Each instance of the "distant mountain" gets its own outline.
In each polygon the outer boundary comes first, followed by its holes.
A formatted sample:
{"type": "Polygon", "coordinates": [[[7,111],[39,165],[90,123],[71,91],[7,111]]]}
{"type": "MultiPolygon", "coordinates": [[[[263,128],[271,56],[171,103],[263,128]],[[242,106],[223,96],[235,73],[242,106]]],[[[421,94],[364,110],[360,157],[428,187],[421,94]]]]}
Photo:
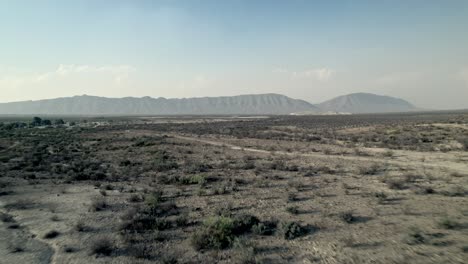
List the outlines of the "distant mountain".
{"type": "Polygon", "coordinates": [[[354,93],[352,94],[340,96],[316,105],[323,112],[352,113],[378,113],[401,112],[415,111],[419,109],[407,101],[394,97],[377,95],[368,93],[354,93]]]}
{"type": "Polygon", "coordinates": [[[49,115],[183,115],[196,115],[217,114],[221,115],[248,114],[253,115],[262,114],[288,114],[296,112],[320,112],[317,107],[305,101],[290,98],[283,95],[275,94],[259,94],[257,95],[246,95],[219,97],[187,98],[181,99],[152,98],[150,97],[136,98],[132,97],[118,98],[109,98],[84,95],[80,96],[43,100],[6,103],[0,103],[0,114],[49,115]]]}

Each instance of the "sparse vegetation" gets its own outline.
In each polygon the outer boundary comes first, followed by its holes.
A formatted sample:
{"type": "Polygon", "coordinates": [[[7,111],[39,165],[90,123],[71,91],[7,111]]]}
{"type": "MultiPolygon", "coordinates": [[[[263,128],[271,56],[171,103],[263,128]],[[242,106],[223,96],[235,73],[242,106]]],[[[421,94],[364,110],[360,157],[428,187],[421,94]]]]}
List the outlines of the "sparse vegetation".
{"type": "Polygon", "coordinates": [[[62,263],[79,255],[88,262],[177,263],[285,263],[329,261],[343,263],[352,262],[351,254],[363,254],[355,263],[365,263],[378,259],[398,263],[431,263],[435,255],[440,264],[464,257],[463,244],[467,242],[465,219],[468,213],[463,207],[466,202],[468,169],[461,142],[467,135],[463,126],[468,123],[467,114],[415,114],[407,115],[402,114],[334,116],[275,116],[261,119],[220,117],[154,118],[87,118],[86,122],[80,118],[52,119],[50,125],[31,125],[31,118],[0,123],[0,198],[2,202],[0,220],[7,232],[19,237],[7,246],[10,258],[36,254],[22,238],[25,233],[32,244],[36,240],[52,242],[57,251],[56,262],[62,263]],[[397,259],[395,252],[408,255],[404,261],[397,259]]]}
{"type": "Polygon", "coordinates": [[[91,254],[99,256],[109,256],[115,249],[115,247],[113,241],[108,238],[104,237],[101,237],[91,242],[90,246],[90,250],[91,254]]]}
{"type": "Polygon", "coordinates": [[[283,222],[285,223],[281,223],[281,231],[283,235],[284,238],[288,240],[294,239],[298,237],[306,235],[308,232],[307,228],[301,225],[296,222],[283,222]]]}

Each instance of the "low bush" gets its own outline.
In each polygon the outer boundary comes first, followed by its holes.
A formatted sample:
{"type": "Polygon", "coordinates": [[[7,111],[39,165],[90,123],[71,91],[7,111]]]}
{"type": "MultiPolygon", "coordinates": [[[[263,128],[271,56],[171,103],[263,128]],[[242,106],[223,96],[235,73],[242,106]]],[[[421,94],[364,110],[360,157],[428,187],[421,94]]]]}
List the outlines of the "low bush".
{"type": "Polygon", "coordinates": [[[233,242],[235,237],[233,233],[234,225],[234,220],[228,217],[219,217],[211,218],[205,221],[201,230],[197,230],[193,235],[191,241],[192,245],[196,250],[209,249],[223,249],[231,246],[233,242]]]}
{"type": "Polygon", "coordinates": [[[61,234],[59,232],[55,230],[52,230],[44,234],[43,238],[46,239],[51,239],[55,238],[61,234]]]}
{"type": "Polygon", "coordinates": [[[271,235],[275,232],[277,225],[277,223],[275,222],[261,222],[253,226],[252,227],[252,232],[258,235],[271,235]]]}
{"type": "Polygon", "coordinates": [[[439,227],[446,229],[458,229],[463,227],[463,225],[461,223],[454,219],[452,218],[446,217],[441,220],[440,219],[439,224],[438,222],[439,227]]]}
{"type": "Polygon", "coordinates": [[[90,205],[90,211],[101,211],[105,210],[108,206],[107,202],[106,201],[103,197],[97,197],[93,199],[91,204],[90,205]]]}
{"type": "Polygon", "coordinates": [[[114,243],[110,239],[105,237],[101,237],[91,242],[90,249],[91,254],[97,255],[108,256],[112,254],[112,253],[115,249],[114,243]]]}
{"type": "Polygon", "coordinates": [[[411,245],[418,244],[422,244],[427,242],[427,238],[425,237],[423,233],[420,229],[415,227],[411,227],[408,232],[405,241],[406,239],[406,243],[411,245]]]}
{"type": "Polygon", "coordinates": [[[348,211],[347,212],[343,212],[339,214],[339,218],[345,222],[348,223],[353,223],[357,221],[356,215],[355,217],[353,213],[354,212],[348,211]]]}
{"type": "Polygon", "coordinates": [[[363,166],[359,167],[359,173],[363,175],[375,175],[381,172],[382,170],[381,166],[380,166],[377,164],[373,164],[369,166],[363,166]]]}
{"type": "Polygon", "coordinates": [[[185,177],[184,177],[179,181],[183,184],[188,185],[192,184],[205,185],[207,181],[206,176],[202,174],[198,174],[196,175],[185,177]]]}
{"type": "Polygon", "coordinates": [[[4,222],[5,223],[9,223],[14,222],[14,220],[12,216],[2,212],[0,214],[0,221],[4,222]]]}
{"type": "Polygon", "coordinates": [[[202,227],[193,234],[191,241],[192,245],[196,250],[209,249],[222,249],[230,247],[234,242],[236,237],[252,230],[252,227],[258,224],[259,220],[255,216],[249,215],[240,215],[233,218],[222,216],[213,217],[209,218],[204,222],[202,227]]]}
{"type": "Polygon", "coordinates": [[[281,224],[281,229],[283,237],[288,240],[294,239],[298,237],[306,235],[308,232],[307,228],[302,226],[296,222],[285,222],[281,224]]]}
{"type": "Polygon", "coordinates": [[[286,211],[290,213],[295,215],[299,214],[299,210],[297,206],[288,206],[286,209],[286,211]]]}

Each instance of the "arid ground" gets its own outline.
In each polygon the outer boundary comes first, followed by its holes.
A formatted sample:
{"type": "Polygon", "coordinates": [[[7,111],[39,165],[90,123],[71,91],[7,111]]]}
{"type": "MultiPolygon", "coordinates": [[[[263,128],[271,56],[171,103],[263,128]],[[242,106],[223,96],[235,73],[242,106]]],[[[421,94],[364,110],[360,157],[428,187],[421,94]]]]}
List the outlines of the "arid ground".
{"type": "Polygon", "coordinates": [[[0,263],[303,263],[467,263],[468,256],[468,113],[428,113],[336,116],[207,117],[181,117],[73,118],[71,126],[62,124],[46,126],[18,125],[14,117],[5,118],[0,126],[0,263]]]}

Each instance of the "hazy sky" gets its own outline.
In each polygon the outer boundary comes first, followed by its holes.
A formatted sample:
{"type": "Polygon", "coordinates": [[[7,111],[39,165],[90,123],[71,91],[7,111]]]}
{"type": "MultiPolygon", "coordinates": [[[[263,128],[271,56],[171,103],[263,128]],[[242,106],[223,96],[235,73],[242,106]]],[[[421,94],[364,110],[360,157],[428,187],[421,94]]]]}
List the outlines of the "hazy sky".
{"type": "Polygon", "coordinates": [[[0,102],[60,97],[84,94],[113,97],[133,96],[172,97],[214,96],[256,93],[279,93],[313,102],[319,102],[338,95],[355,92],[369,92],[400,97],[426,108],[468,108],[468,0],[339,1],[285,0],[212,0],[161,1],[75,0],[40,1],[24,0],[0,0],[0,102]]]}

